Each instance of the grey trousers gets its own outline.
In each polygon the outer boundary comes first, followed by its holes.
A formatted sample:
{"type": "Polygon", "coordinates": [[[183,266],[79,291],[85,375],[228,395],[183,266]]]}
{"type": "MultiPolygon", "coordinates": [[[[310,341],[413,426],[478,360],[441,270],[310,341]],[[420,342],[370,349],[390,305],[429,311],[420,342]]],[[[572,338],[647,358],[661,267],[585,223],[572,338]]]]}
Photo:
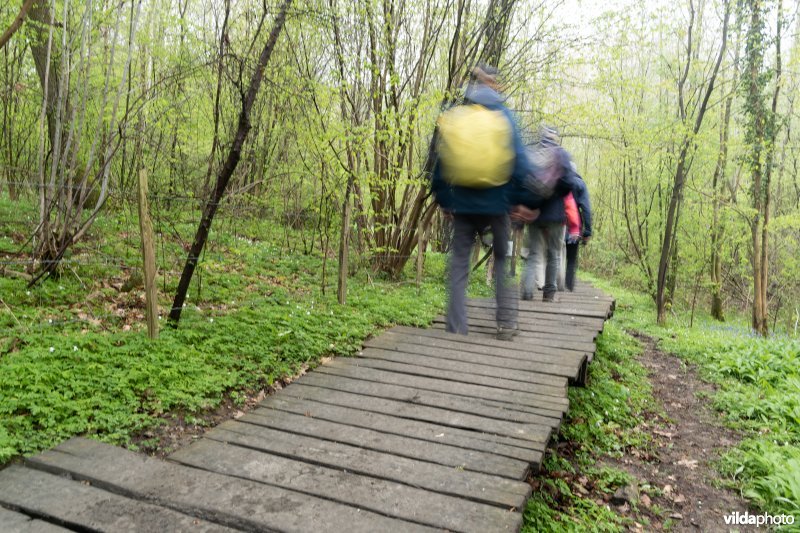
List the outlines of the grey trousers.
{"type": "Polygon", "coordinates": [[[523,278],[523,297],[527,299],[532,298],[535,288],[535,266],[545,260],[545,277],[543,287],[543,296],[552,296],[557,290],[557,283],[561,262],[562,245],[564,240],[564,227],[561,222],[554,223],[534,224],[528,226],[529,248],[529,254],[523,278]]]}
{"type": "Polygon", "coordinates": [[[510,286],[507,268],[507,259],[510,221],[506,215],[491,216],[487,215],[461,215],[455,214],[453,222],[453,234],[449,270],[449,300],[446,323],[446,331],[466,335],[468,331],[466,300],[466,289],[470,268],[470,257],[475,238],[484,228],[490,227],[492,231],[496,298],[496,319],[498,327],[509,328],[516,327],[518,303],[515,290],[510,286]]]}

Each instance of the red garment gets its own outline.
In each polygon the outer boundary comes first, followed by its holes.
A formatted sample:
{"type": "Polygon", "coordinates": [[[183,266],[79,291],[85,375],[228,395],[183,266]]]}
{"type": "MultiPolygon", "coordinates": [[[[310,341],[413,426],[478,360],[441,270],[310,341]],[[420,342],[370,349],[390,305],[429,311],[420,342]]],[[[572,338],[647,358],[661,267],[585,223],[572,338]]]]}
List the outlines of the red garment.
{"type": "Polygon", "coordinates": [[[581,232],[581,219],[577,204],[573,196],[572,192],[564,197],[564,207],[566,215],[567,225],[567,231],[568,235],[580,236],[581,232]]]}

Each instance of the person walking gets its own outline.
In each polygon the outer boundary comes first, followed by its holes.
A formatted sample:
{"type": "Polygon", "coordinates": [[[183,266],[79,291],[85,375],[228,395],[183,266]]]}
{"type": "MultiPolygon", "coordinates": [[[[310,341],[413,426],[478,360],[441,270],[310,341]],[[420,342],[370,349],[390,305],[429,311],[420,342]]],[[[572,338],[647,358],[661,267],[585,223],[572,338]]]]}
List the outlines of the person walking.
{"type": "Polygon", "coordinates": [[[576,273],[578,264],[579,247],[581,243],[586,244],[591,237],[591,211],[588,190],[583,180],[578,176],[583,193],[579,195],[582,207],[579,207],[572,190],[564,197],[564,204],[567,223],[566,250],[565,288],[570,292],[574,291],[576,273]],[[587,226],[586,220],[590,221],[587,226]]]}
{"type": "MultiPolygon", "coordinates": [[[[528,194],[528,198],[521,201],[528,207],[539,207],[539,215],[528,227],[529,254],[522,281],[522,299],[532,301],[535,287],[535,265],[540,261],[545,261],[545,277],[542,290],[544,302],[556,302],[557,284],[566,217],[564,206],[564,197],[571,191],[580,208],[584,209],[588,218],[584,231],[591,235],[591,219],[585,185],[576,172],[569,153],[560,146],[560,137],[554,128],[543,126],[540,130],[539,148],[547,153],[550,159],[545,173],[553,175],[552,190],[547,191],[547,195],[528,194]]],[[[541,168],[536,171],[542,172],[541,168]]]]}
{"type": "Polygon", "coordinates": [[[447,217],[452,217],[453,234],[449,267],[449,298],[446,322],[446,331],[467,336],[468,328],[466,300],[466,289],[469,273],[471,252],[476,235],[489,226],[492,235],[495,280],[497,339],[510,340],[517,332],[517,291],[510,286],[507,265],[510,219],[510,193],[515,185],[522,182],[530,171],[529,165],[516,121],[505,105],[499,91],[496,68],[482,64],[474,69],[465,93],[464,104],[453,107],[442,114],[438,122],[437,160],[432,174],[431,187],[436,201],[447,217]]]}

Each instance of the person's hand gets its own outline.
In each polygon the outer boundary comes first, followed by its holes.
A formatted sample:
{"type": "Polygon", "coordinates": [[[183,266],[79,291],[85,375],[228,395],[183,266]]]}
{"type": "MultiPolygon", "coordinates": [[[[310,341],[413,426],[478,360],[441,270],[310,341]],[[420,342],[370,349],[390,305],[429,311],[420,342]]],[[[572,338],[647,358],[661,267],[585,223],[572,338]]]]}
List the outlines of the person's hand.
{"type": "Polygon", "coordinates": [[[530,223],[536,220],[540,213],[540,209],[531,209],[523,205],[516,205],[511,209],[510,217],[513,221],[517,222],[526,223],[530,223]]]}

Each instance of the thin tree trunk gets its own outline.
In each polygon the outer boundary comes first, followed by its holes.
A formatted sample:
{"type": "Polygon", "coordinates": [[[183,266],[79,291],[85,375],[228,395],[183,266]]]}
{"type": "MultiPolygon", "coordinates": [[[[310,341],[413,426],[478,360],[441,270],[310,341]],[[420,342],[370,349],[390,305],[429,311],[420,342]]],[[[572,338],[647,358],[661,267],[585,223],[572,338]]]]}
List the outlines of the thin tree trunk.
{"type": "Polygon", "coordinates": [[[7,29],[0,36],[0,49],[2,49],[14,34],[22,25],[35,0],[25,0],[18,14],[7,29]]]}
{"type": "Polygon", "coordinates": [[[215,215],[229,181],[241,158],[241,153],[246,139],[251,128],[250,113],[261,85],[264,73],[284,24],[287,11],[293,0],[284,0],[279,12],[274,21],[271,33],[261,53],[246,94],[243,100],[238,122],[238,127],[230,150],[226,160],[217,177],[216,185],[211,198],[206,205],[178,285],[170,314],[170,320],[174,325],[178,323],[187,292],[200,255],[204,248],[215,215]]]}
{"type": "MultiPolygon", "coordinates": [[[[727,43],[728,24],[730,16],[730,3],[726,1],[720,49],[712,72],[707,85],[703,99],[699,105],[693,127],[690,133],[685,134],[682,142],[672,190],[662,244],[657,282],[656,304],[657,308],[657,319],[659,324],[664,324],[666,320],[666,284],[672,245],[677,227],[677,211],[682,198],[683,189],[687,171],[687,156],[694,139],[701,127],[708,105],[710,97],[713,92],[717,75],[726,49],[727,43]]],[[[679,96],[682,114],[685,118],[685,104],[683,97],[682,83],[685,82],[689,59],[687,56],[686,70],[679,86],[679,96]]],[[[691,55],[692,49],[692,39],[690,30],[689,34],[687,55],[691,55]]]]}

